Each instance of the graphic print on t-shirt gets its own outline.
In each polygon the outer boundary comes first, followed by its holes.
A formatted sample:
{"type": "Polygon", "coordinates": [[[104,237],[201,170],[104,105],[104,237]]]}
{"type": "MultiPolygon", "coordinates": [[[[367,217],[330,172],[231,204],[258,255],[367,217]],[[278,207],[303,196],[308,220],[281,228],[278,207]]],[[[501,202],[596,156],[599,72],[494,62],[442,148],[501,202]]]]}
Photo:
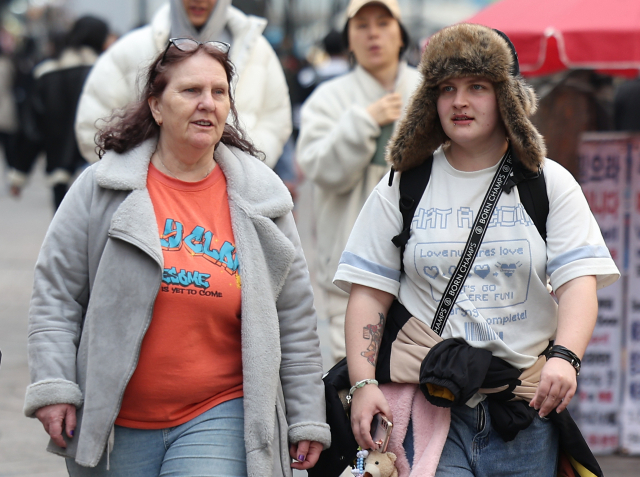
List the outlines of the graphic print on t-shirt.
{"type": "MultiPolygon", "coordinates": [[[[465,339],[470,342],[502,340],[505,336],[500,327],[527,319],[527,310],[523,308],[529,297],[533,265],[531,245],[528,239],[511,238],[502,240],[483,240],[473,265],[450,315],[462,318],[465,339]]],[[[431,300],[437,305],[442,295],[443,279],[447,281],[451,278],[462,255],[466,242],[459,241],[438,241],[437,238],[452,237],[460,238],[466,237],[474,222],[474,210],[468,207],[458,207],[455,212],[453,208],[448,209],[434,208],[429,209],[419,208],[414,216],[413,225],[417,235],[421,230],[427,232],[427,236],[436,236],[434,241],[423,242],[418,240],[414,247],[414,262],[417,275],[426,281],[431,300]]],[[[500,205],[496,209],[487,228],[513,230],[518,227],[534,227],[533,223],[521,204],[513,205],[500,205]]]]}
{"type": "MultiPolygon", "coordinates": [[[[150,170],[148,186],[154,205],[158,227],[159,239],[164,259],[160,296],[162,304],[170,296],[178,300],[174,306],[184,307],[185,299],[191,301],[204,300],[200,306],[210,306],[214,304],[210,299],[216,299],[216,306],[239,308],[241,286],[240,269],[231,222],[225,177],[217,167],[205,180],[195,183],[183,183],[163,175],[152,166],[150,170]]],[[[187,306],[195,306],[194,302],[187,306]]]]}
{"type": "MultiPolygon", "coordinates": [[[[240,278],[238,272],[239,265],[234,245],[228,241],[223,242],[214,236],[213,232],[200,225],[196,225],[189,234],[185,233],[184,225],[178,220],[167,218],[165,222],[164,231],[160,238],[162,249],[167,252],[179,251],[183,248],[193,257],[199,257],[220,267],[231,275],[235,275],[239,286],[240,278]]],[[[186,287],[193,286],[202,290],[210,289],[209,279],[211,275],[200,270],[187,270],[174,266],[169,268],[164,268],[162,280],[165,284],[186,287]]],[[[212,296],[222,296],[220,291],[216,291],[212,296]]],[[[194,260],[193,264],[197,266],[200,260],[194,260]]]]}
{"type": "Polygon", "coordinates": [[[241,342],[241,289],[239,264],[231,220],[225,177],[218,166],[202,181],[189,183],[165,176],[150,164],[147,186],[156,217],[158,239],[162,249],[164,267],[150,323],[143,339],[136,368],[126,387],[116,425],[141,429],[161,429],[177,426],[223,402],[243,396],[241,342]]]}
{"type": "MultiPolygon", "coordinates": [[[[521,205],[518,188],[503,192],[471,270],[471,274],[452,310],[442,338],[463,338],[475,347],[486,349],[518,368],[531,367],[557,331],[557,304],[551,292],[573,278],[585,275],[597,275],[599,287],[613,282],[618,274],[580,187],[570,173],[551,160],[546,160],[544,166],[550,210],[547,220],[547,243],[543,240],[521,205]]],[[[438,304],[459,258],[455,256],[463,249],[478,208],[495,173],[495,168],[469,172],[453,169],[440,148],[435,154],[430,180],[413,218],[410,237],[403,256],[404,273],[401,273],[400,253],[390,239],[402,230],[403,221],[399,205],[399,176],[390,188],[385,177],[369,197],[353,229],[334,280],[335,285],[348,292],[354,283],[395,295],[412,315],[430,326],[438,304]]]]}
{"type": "MultiPolygon", "coordinates": [[[[526,272],[527,277],[531,277],[532,263],[530,245],[527,240],[511,240],[503,241],[483,242],[462,291],[477,309],[504,308],[524,303],[527,299],[530,286],[515,288],[515,283],[510,283],[518,270],[526,272]],[[495,277],[493,281],[489,276],[495,277]]],[[[416,244],[415,253],[416,272],[429,282],[441,276],[447,279],[451,277],[462,254],[465,244],[460,242],[434,242],[416,244]],[[445,270],[441,270],[442,265],[433,263],[438,258],[445,262],[450,258],[451,264],[445,270]]],[[[437,303],[441,299],[440,294],[434,292],[430,283],[431,296],[437,303]]]]}
{"type": "MultiPolygon", "coordinates": [[[[505,308],[525,303],[529,293],[530,278],[533,269],[531,248],[528,239],[512,239],[499,241],[483,242],[461,293],[459,301],[470,300],[477,309],[505,308]],[[521,278],[516,287],[516,272],[521,278]]],[[[432,298],[439,303],[440,294],[434,292],[432,282],[439,276],[449,279],[453,273],[465,247],[464,242],[428,242],[416,244],[414,259],[417,273],[429,283],[432,298]]],[[[475,219],[473,210],[468,207],[459,207],[454,217],[453,209],[419,208],[414,216],[413,223],[416,230],[438,229],[442,231],[452,228],[465,231],[470,230],[475,219]]],[[[515,206],[500,205],[495,209],[488,228],[502,227],[532,226],[533,222],[526,213],[521,203],[515,206]]]]}

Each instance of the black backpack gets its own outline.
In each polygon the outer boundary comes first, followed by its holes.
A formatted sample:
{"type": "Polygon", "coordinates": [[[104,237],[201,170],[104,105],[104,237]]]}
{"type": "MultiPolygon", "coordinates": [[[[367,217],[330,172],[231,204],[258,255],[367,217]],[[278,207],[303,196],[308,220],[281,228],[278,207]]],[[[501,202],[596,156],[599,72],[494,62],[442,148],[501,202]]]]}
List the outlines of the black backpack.
{"type": "MultiPolygon", "coordinates": [[[[519,161],[515,161],[512,176],[503,188],[506,193],[510,193],[513,187],[517,186],[523,207],[534,223],[541,237],[546,241],[546,222],[549,212],[549,204],[543,171],[532,172],[522,166],[519,161]]],[[[433,162],[433,154],[421,164],[402,173],[399,186],[400,196],[399,207],[403,217],[403,230],[391,240],[400,249],[402,257],[411,232],[410,228],[415,212],[429,181],[433,162]]],[[[389,186],[392,185],[394,173],[392,168],[389,179],[389,186]]],[[[403,261],[401,261],[401,272],[404,273],[403,261]]]]}

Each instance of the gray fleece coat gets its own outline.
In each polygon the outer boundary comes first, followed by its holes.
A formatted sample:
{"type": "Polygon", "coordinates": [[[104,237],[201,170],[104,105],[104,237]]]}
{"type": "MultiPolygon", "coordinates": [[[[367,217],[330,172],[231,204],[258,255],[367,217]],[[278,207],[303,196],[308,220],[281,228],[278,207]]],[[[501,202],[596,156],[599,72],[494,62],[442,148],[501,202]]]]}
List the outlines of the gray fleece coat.
{"type": "MultiPolygon", "coordinates": [[[[38,258],[30,310],[28,344],[31,384],[27,389],[24,413],[32,417],[41,406],[69,402],[78,408],[78,427],[66,450],[49,443],[49,450],[89,467],[96,466],[105,451],[128,382],[136,367],[140,346],[151,319],[154,302],[161,283],[163,260],[155,214],[146,185],[149,162],[157,141],[151,139],[121,156],[109,151],[102,160],[85,171],[74,184],[53,219],[38,258]]],[[[239,150],[219,144],[213,157],[226,176],[232,224],[242,276],[242,351],[247,463],[249,476],[292,476],[287,443],[313,439],[329,447],[331,434],[325,420],[322,368],[309,275],[291,212],[292,200],[284,185],[265,164],[239,150]]]]}

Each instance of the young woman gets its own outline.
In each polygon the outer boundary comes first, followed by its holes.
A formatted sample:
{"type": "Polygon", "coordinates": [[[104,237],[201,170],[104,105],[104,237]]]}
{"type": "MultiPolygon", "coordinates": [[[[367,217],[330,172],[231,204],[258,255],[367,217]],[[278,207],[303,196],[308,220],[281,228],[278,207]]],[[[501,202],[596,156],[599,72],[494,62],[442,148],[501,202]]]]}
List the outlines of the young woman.
{"type": "Polygon", "coordinates": [[[408,44],[408,36],[401,23],[400,10],[396,0],[375,1],[352,0],[347,9],[348,20],[344,28],[343,37],[356,64],[355,68],[347,74],[321,84],[303,105],[301,112],[301,126],[297,149],[297,160],[305,174],[315,185],[315,203],[317,239],[317,279],[324,295],[325,317],[330,322],[332,358],[336,362],[345,356],[344,341],[344,317],[348,297],[332,284],[339,260],[357,216],[370,192],[389,169],[384,159],[385,148],[397,121],[419,81],[419,73],[400,59],[408,44]]]}
{"type": "MultiPolygon", "coordinates": [[[[479,25],[461,24],[444,29],[431,38],[420,63],[423,80],[389,148],[390,159],[396,172],[390,187],[385,177],[368,199],[354,227],[334,280],[337,285],[350,294],[346,318],[346,346],[352,390],[351,424],[357,441],[364,449],[373,446],[369,432],[372,416],[379,412],[397,420],[393,436],[399,467],[421,466],[439,476],[554,476],[558,452],[558,430],[548,415],[563,412],[576,391],[576,369],[588,343],[597,317],[596,289],[613,283],[619,275],[578,184],[565,169],[545,156],[544,142],[528,118],[535,110],[537,98],[518,73],[517,57],[510,42],[500,33],[479,25]],[[413,342],[435,340],[440,351],[451,345],[459,351],[438,362],[440,382],[449,382],[458,368],[478,366],[478,355],[517,373],[531,373],[532,391],[518,396],[526,405],[513,407],[517,424],[501,422],[507,407],[488,391],[476,389],[465,401],[454,404],[449,415],[418,425],[421,392],[409,400],[410,418],[406,409],[398,405],[406,388],[416,391],[418,382],[434,383],[432,374],[423,382],[420,368],[437,348],[427,346],[418,359],[415,375],[401,377],[391,369],[391,380],[403,385],[383,394],[374,381],[382,333],[394,298],[413,318],[413,332],[402,329],[413,342]],[[459,261],[484,197],[505,155],[511,155],[515,171],[544,172],[549,206],[545,241],[522,205],[517,187],[501,194],[469,273],[449,314],[440,338],[429,328],[459,261]],[[434,155],[429,183],[416,209],[403,258],[391,239],[402,231],[403,220],[399,205],[401,175],[417,173],[412,168],[434,155]],[[425,433],[436,437],[428,444],[425,433]],[[442,435],[441,446],[433,445],[442,435]]],[[[425,393],[452,401],[451,390],[425,385],[425,393]]],[[[470,371],[458,384],[465,386],[476,377],[470,371]]]]}

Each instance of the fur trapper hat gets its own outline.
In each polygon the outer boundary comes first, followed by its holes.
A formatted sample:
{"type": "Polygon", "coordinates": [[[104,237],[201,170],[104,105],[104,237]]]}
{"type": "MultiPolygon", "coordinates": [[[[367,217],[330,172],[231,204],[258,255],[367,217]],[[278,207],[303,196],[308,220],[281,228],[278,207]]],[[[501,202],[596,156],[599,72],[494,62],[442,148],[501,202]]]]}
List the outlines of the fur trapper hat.
{"type": "Polygon", "coordinates": [[[399,124],[393,137],[388,146],[388,160],[396,171],[406,170],[420,164],[440,146],[449,140],[442,128],[437,109],[440,84],[448,79],[471,76],[478,76],[489,80],[494,86],[499,109],[514,155],[526,169],[537,171],[542,164],[546,153],[543,139],[529,119],[537,107],[537,99],[534,90],[520,77],[517,56],[512,44],[503,33],[481,25],[471,24],[458,24],[441,30],[431,38],[423,54],[420,66],[422,82],[410,100],[405,117],[399,124]]]}

